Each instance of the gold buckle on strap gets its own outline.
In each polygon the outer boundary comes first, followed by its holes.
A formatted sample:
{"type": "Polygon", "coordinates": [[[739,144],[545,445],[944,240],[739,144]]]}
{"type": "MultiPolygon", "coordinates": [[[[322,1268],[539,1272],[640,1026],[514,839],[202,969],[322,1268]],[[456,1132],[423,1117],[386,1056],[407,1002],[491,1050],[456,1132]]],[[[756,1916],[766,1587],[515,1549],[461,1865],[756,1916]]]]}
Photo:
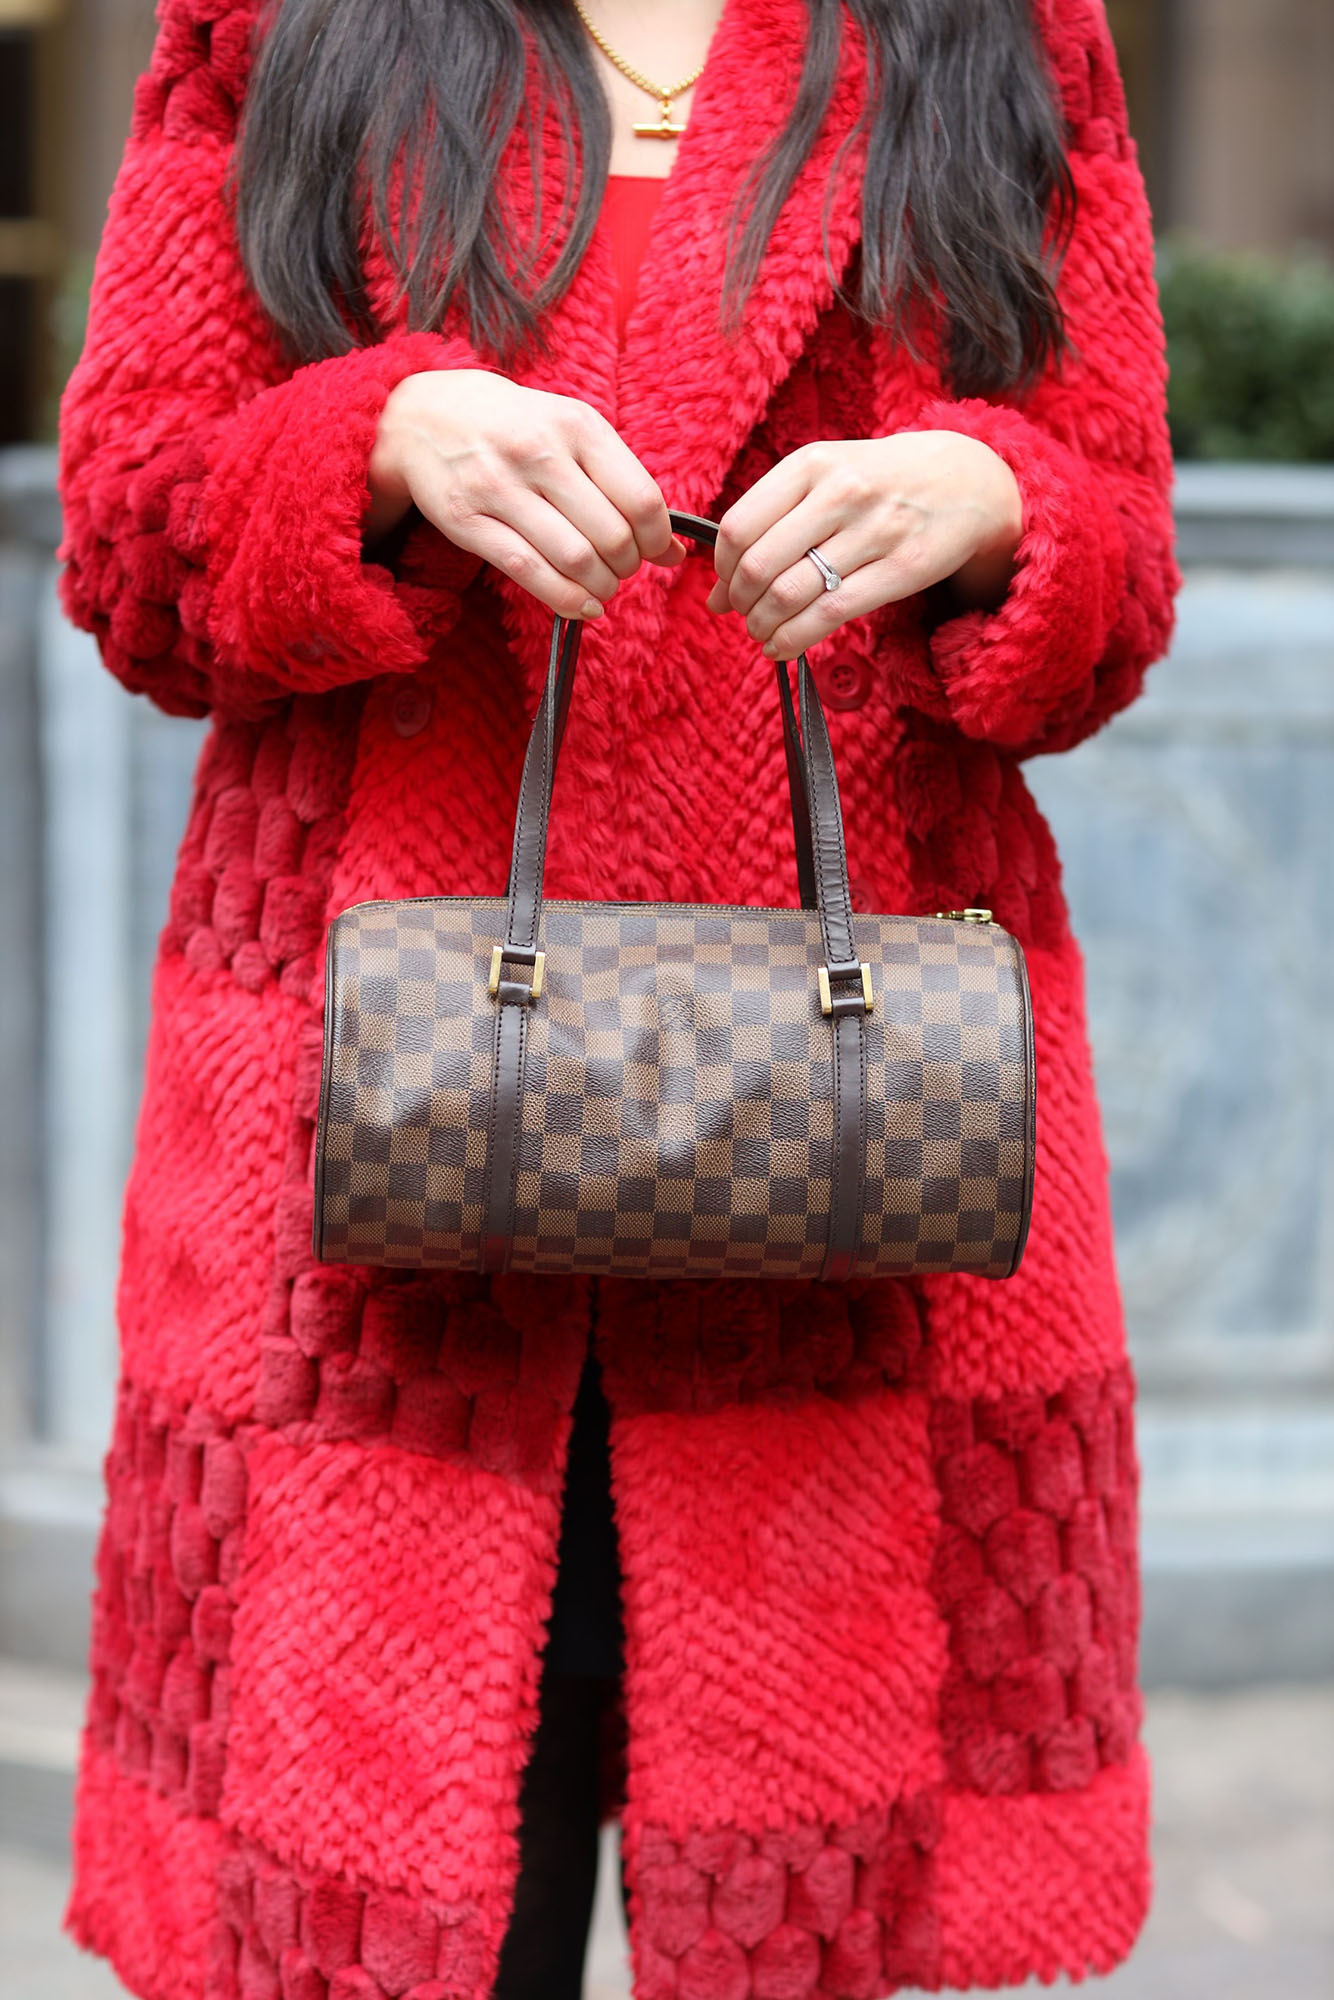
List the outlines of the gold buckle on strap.
{"type": "Polygon", "coordinates": [[[532,946],[517,946],[498,943],[493,947],[488,984],[488,990],[491,997],[496,998],[499,990],[503,960],[508,957],[533,966],[533,979],[526,998],[531,1002],[536,1001],[542,990],[545,961],[545,951],[532,946]]]}
{"type": "MultiPolygon", "coordinates": [[[[835,977],[854,976],[860,972],[864,1012],[869,1013],[873,1011],[874,997],[869,963],[863,961],[832,968],[835,977]]],[[[822,964],[818,970],[818,983],[822,1013],[827,1017],[835,1011],[830,981],[831,967],[822,964]]]]}

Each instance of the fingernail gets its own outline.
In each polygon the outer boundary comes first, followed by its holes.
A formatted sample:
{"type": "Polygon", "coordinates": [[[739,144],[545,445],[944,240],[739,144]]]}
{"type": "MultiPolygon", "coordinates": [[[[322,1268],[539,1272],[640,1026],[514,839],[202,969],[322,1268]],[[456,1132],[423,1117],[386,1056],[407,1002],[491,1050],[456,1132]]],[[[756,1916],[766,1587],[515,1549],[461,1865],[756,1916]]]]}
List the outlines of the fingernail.
{"type": "Polygon", "coordinates": [[[593,619],[602,615],[604,607],[596,598],[589,597],[584,602],[579,615],[582,619],[593,619]]]}

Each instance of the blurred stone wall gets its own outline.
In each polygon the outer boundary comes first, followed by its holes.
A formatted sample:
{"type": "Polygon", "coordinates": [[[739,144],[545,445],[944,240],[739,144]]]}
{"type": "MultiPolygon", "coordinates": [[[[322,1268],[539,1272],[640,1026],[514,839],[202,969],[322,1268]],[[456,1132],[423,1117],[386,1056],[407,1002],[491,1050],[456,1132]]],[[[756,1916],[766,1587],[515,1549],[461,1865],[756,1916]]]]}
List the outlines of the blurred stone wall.
{"type": "MultiPolygon", "coordinates": [[[[1329,1010],[1334,989],[1331,876],[1334,855],[1334,574],[1291,567],[1190,566],[1171,657],[1153,669],[1143,698],[1073,755],[1032,761],[1027,776],[1059,839],[1076,930],[1086,953],[1091,1028],[1113,1179],[1121,1276],[1144,1384],[1290,1384],[1334,1392],[1334,1289],[1329,1010]]],[[[1235,483],[1264,486],[1264,468],[1235,483]]]]}
{"type": "Polygon", "coordinates": [[[1030,763],[1028,778],[1058,837],[1074,924],[1085,952],[1091,1033],[1112,1176],[1118,1260],[1141,1396],[1140,1447],[1144,1470],[1145,1662],[1154,1677],[1226,1681],[1269,1672],[1325,1672],[1334,1655],[1334,1047],[1329,1031],[1334,953],[1334,469],[1179,467],[1177,509],[1185,579],[1172,654],[1151,671],[1144,697],[1076,752],[1030,763]]]}

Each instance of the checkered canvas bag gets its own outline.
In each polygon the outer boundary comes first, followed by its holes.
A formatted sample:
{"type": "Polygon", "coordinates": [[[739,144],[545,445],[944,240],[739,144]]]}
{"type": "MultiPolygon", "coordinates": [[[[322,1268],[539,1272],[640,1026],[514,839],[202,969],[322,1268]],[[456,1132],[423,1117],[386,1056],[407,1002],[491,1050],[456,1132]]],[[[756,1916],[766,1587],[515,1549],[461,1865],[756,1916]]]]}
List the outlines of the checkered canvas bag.
{"type": "MultiPolygon", "coordinates": [[[[802,908],[545,900],[541,891],[552,784],[578,656],[579,623],[556,620],[548,675],[523,767],[508,895],[367,902],[337,916],[328,939],[323,1071],[315,1161],[314,1250],[321,1261],[409,1267],[695,1276],[842,1278],[954,1270],[1004,1278],[1021,1259],[1032,1197],[1035,1092],[1031,1008],[1022,949],[984,910],[909,916],[852,913],[836,777],[825,716],[804,654],[798,662],[799,737],[786,664],[777,663],[802,908]]],[[[674,513],[675,531],[711,543],[715,524],[674,513]]]]}

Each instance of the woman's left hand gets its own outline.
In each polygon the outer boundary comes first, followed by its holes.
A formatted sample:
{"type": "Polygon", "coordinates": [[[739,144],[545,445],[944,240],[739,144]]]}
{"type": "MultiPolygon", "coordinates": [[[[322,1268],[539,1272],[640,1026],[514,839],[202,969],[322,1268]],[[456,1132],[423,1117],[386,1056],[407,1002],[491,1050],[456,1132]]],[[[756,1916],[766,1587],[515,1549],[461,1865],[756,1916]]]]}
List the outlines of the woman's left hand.
{"type": "Polygon", "coordinates": [[[817,441],[790,454],[760,478],[722,518],[715,555],[718,578],[706,603],[711,612],[737,611],[768,657],[791,659],[849,620],[947,581],[962,608],[995,607],[1006,593],[1023,527],[1022,499],[1009,466],[985,444],[955,431],[923,431],[872,439],[817,441]],[[813,546],[844,581],[832,592],[806,553],[813,546]]]}

